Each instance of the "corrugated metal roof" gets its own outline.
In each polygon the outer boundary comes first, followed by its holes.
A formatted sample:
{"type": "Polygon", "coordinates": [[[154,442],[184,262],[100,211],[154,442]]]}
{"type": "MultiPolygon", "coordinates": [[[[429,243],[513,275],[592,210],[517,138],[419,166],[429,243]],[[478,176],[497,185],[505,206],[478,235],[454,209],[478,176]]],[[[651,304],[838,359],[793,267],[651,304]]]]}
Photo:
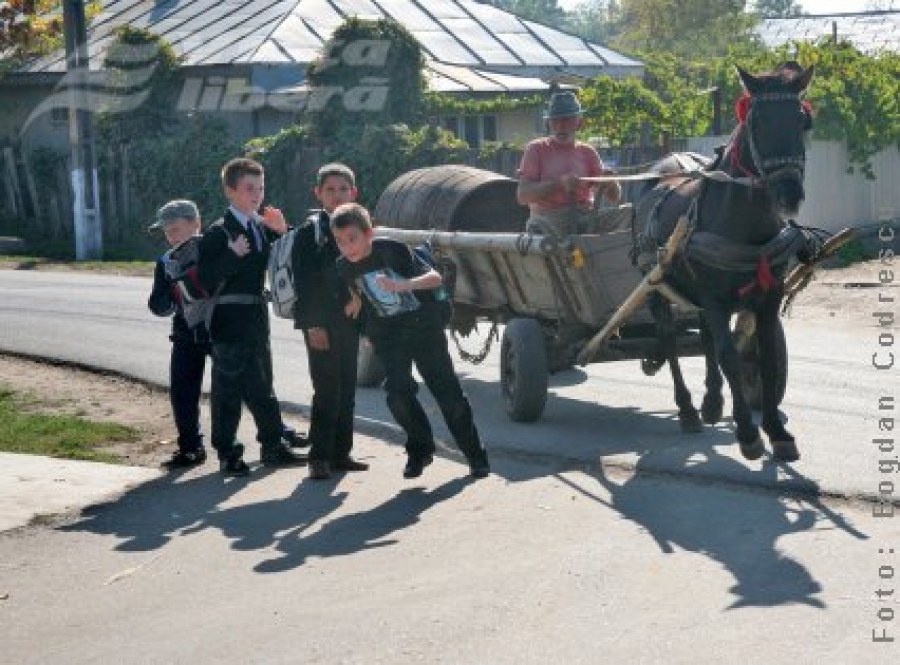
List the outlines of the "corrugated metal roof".
{"type": "MultiPolygon", "coordinates": [[[[504,93],[529,92],[546,90],[548,84],[539,78],[509,75],[470,67],[444,64],[433,61],[426,61],[424,74],[430,90],[441,93],[467,92],[504,93]]],[[[309,91],[308,87],[305,83],[273,86],[272,94],[295,94],[309,91]]]]}
{"type": "Polygon", "coordinates": [[[546,89],[547,83],[535,77],[515,76],[486,71],[475,68],[452,65],[436,62],[426,62],[425,75],[429,85],[429,89],[438,92],[456,92],[471,91],[503,93],[508,92],[525,92],[546,89]]]}
{"type": "MultiPolygon", "coordinates": [[[[450,66],[471,66],[483,70],[500,69],[507,78],[518,74],[517,68],[530,80],[537,81],[533,74],[541,68],[596,68],[596,74],[609,67],[641,73],[641,63],[567,33],[523,19],[494,7],[470,0],[115,0],[104,2],[102,11],[94,20],[89,31],[91,66],[98,69],[115,28],[125,24],[151,30],[173,45],[188,66],[235,64],[258,65],[304,65],[318,56],[325,41],[348,16],[365,18],[390,17],[404,25],[420,42],[428,60],[450,66]]],[[[62,53],[34,62],[24,71],[41,72],[65,70],[62,53]]],[[[435,80],[457,80],[434,71],[435,80]]],[[[476,71],[471,81],[484,79],[476,71]]]]}
{"type": "Polygon", "coordinates": [[[882,51],[900,52],[900,11],[875,11],[862,13],[825,15],[778,19],[767,19],[761,22],[757,32],[766,45],[772,47],[781,45],[791,41],[814,41],[834,35],[835,27],[839,39],[846,39],[862,52],[872,54],[882,51]]]}

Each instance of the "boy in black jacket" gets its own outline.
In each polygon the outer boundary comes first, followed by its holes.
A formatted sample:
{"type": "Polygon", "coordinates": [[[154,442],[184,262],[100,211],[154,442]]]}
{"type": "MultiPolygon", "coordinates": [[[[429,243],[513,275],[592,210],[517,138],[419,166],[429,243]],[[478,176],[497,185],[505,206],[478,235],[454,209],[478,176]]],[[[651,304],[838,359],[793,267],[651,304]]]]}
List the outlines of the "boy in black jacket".
{"type": "Polygon", "coordinates": [[[280,407],[273,388],[268,306],[263,294],[265,274],[271,239],[286,232],[287,226],[279,210],[267,206],[262,216],[257,213],[264,198],[264,174],[262,165],[250,159],[240,158],[229,161],[222,170],[222,183],[230,205],[222,221],[214,224],[204,233],[200,246],[198,266],[200,281],[207,291],[218,294],[218,303],[214,311],[210,328],[213,361],[211,395],[212,444],[218,453],[221,471],[227,475],[240,476],[249,474],[249,468],[243,460],[244,447],[235,440],[243,403],[249,407],[257,428],[257,439],[261,444],[261,462],[268,466],[298,466],[306,463],[306,458],[295,453],[283,439],[280,407]]]}
{"type": "Polygon", "coordinates": [[[333,212],[331,220],[332,230],[342,256],[337,265],[339,273],[347,284],[360,295],[365,308],[366,332],[386,370],[385,388],[388,406],[397,422],[407,434],[406,449],[409,457],[403,473],[404,478],[416,478],[432,462],[435,445],[428,417],[416,396],[419,387],[412,375],[413,363],[437,401],[449,430],[467,459],[473,478],[484,478],[490,471],[487,454],[474,423],[471,406],[462,389],[452,363],[443,326],[444,313],[433,291],[443,283],[441,275],[418,259],[406,244],[387,238],[376,238],[368,212],[360,205],[351,203],[340,206],[333,212]]]}
{"type": "MultiPolygon", "coordinates": [[[[171,468],[185,468],[202,464],[207,457],[203,442],[199,405],[209,343],[205,328],[201,325],[192,330],[188,327],[173,283],[164,270],[170,255],[169,250],[156,261],[152,290],[147,307],[157,316],[174,316],[172,320],[169,395],[178,435],[178,450],[162,465],[171,468]]],[[[199,212],[193,201],[175,200],[158,209],[156,222],[149,227],[152,231],[161,230],[172,248],[199,234],[202,227],[199,212]]]]}
{"type": "Polygon", "coordinates": [[[365,471],[368,465],[351,458],[359,336],[355,319],[360,304],[337,274],[336,260],[341,256],[330,228],[330,214],[338,205],[353,201],[356,196],[355,178],[351,168],[335,163],[323,166],[318,172],[315,194],[324,209],[310,216],[305,224],[297,230],[293,245],[292,264],[297,299],[294,309],[295,328],[303,331],[313,389],[310,430],[309,477],[315,480],[329,479],[333,471],[365,471]]]}

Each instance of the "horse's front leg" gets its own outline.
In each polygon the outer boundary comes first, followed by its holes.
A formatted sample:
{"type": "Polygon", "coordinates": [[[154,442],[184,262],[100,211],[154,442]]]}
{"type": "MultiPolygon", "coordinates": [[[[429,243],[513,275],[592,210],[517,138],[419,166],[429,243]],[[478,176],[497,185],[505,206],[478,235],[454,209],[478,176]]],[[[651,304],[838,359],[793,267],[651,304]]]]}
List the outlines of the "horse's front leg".
{"type": "Polygon", "coordinates": [[[765,450],[758,428],[753,422],[751,410],[744,397],[741,385],[741,359],[732,339],[730,327],[730,313],[725,310],[705,307],[706,320],[713,338],[718,362],[731,391],[733,404],[732,416],[736,427],[736,434],[742,454],[745,458],[751,460],[759,458],[765,450]]]}
{"type": "Polygon", "coordinates": [[[697,409],[693,406],[691,394],[687,387],[681,370],[677,352],[677,332],[670,304],[659,295],[654,293],[650,298],[649,306],[652,314],[657,324],[659,339],[673,379],[675,394],[675,402],[679,409],[678,415],[682,431],[686,433],[697,433],[702,431],[702,424],[697,409]]]}
{"type": "Polygon", "coordinates": [[[780,415],[779,408],[782,395],[779,389],[783,375],[787,370],[787,354],[782,353],[783,335],[782,323],[778,315],[779,299],[773,298],[756,314],[759,367],[762,392],[762,428],[769,438],[775,458],[782,461],[797,461],[800,456],[794,438],[783,425],[780,415]]]}

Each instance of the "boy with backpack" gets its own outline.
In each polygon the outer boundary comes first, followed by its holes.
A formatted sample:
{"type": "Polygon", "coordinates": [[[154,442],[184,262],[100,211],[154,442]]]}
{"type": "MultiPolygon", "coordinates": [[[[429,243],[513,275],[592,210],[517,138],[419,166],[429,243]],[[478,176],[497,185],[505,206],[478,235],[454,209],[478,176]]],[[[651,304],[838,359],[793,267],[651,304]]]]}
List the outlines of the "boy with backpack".
{"type": "MultiPolygon", "coordinates": [[[[207,356],[211,350],[208,332],[200,300],[208,295],[199,284],[197,273],[196,248],[188,248],[186,244],[200,241],[201,219],[196,203],[188,200],[172,200],[159,209],[155,221],[148,230],[152,232],[162,231],[171,248],[157,260],[148,307],[155,316],[173,316],[171,337],[172,345],[169,373],[169,395],[178,434],[178,450],[162,465],[169,468],[188,468],[204,463],[207,457],[200,420],[200,401],[207,356]]],[[[282,437],[293,446],[306,446],[304,438],[288,425],[282,423],[282,437]]]]}
{"type": "Polygon", "coordinates": [[[412,375],[413,362],[437,402],[457,445],[465,455],[473,478],[485,478],[490,472],[487,454],[474,423],[471,406],[463,391],[453,366],[444,329],[444,309],[434,291],[442,285],[442,277],[433,267],[426,265],[406,244],[387,238],[376,238],[368,211],[356,203],[347,203],[336,208],[331,217],[331,228],[342,256],[337,263],[338,272],[348,286],[360,295],[365,311],[366,332],[386,370],[385,390],[390,411],[407,436],[406,448],[408,460],[403,472],[404,478],[416,478],[432,463],[435,445],[428,417],[416,396],[419,387],[412,375]]]}
{"type": "Polygon", "coordinates": [[[249,475],[249,468],[243,460],[244,446],[235,440],[243,405],[247,405],[254,419],[261,448],[260,459],[264,466],[305,466],[306,458],[294,452],[283,436],[280,408],[273,386],[268,305],[264,297],[264,282],[271,241],[288,230],[281,212],[269,206],[258,215],[264,194],[264,170],[258,162],[243,157],[229,161],[223,168],[221,176],[226,197],[230,204],[222,220],[214,224],[204,233],[199,245],[198,278],[204,289],[215,294],[217,302],[211,318],[210,330],[213,360],[211,394],[212,443],[218,454],[221,473],[231,476],[249,475]]]}
{"type": "Polygon", "coordinates": [[[359,337],[356,320],[360,304],[337,274],[336,261],[340,254],[330,227],[330,215],[339,205],[353,201],[357,194],[354,172],[344,164],[332,163],[319,168],[314,192],[323,209],[309,216],[305,224],[295,230],[291,259],[296,301],[293,309],[294,327],[301,330],[304,337],[313,392],[309,434],[309,478],[315,480],[329,479],[334,471],[365,471],[369,465],[351,458],[359,337]]]}
{"type": "MultiPolygon", "coordinates": [[[[209,354],[209,340],[204,326],[190,328],[186,320],[178,289],[167,266],[172,257],[170,249],[156,261],[152,290],[148,302],[148,307],[155,316],[173,316],[170,338],[172,345],[169,376],[169,396],[178,435],[178,450],[162,465],[169,468],[187,468],[202,464],[207,456],[203,441],[199,405],[207,355],[209,354]]],[[[176,248],[193,237],[200,236],[201,220],[196,204],[187,200],[175,200],[167,203],[158,210],[155,222],[148,229],[152,231],[162,231],[171,248],[176,248]]]]}

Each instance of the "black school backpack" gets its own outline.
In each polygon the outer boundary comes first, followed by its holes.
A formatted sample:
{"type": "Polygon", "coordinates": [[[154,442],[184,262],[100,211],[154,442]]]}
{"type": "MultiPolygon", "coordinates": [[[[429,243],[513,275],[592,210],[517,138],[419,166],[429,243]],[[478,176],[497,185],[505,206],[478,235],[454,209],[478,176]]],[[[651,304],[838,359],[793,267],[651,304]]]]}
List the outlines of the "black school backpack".
{"type": "MultiPolygon", "coordinates": [[[[217,304],[254,304],[260,301],[258,297],[246,294],[219,295],[225,283],[220,283],[211,294],[199,281],[199,249],[202,236],[197,235],[190,238],[167,252],[163,258],[165,273],[172,282],[187,325],[192,331],[202,323],[209,330],[214,310],[217,304]]],[[[229,235],[220,219],[213,223],[206,232],[217,226],[229,235]]]]}

